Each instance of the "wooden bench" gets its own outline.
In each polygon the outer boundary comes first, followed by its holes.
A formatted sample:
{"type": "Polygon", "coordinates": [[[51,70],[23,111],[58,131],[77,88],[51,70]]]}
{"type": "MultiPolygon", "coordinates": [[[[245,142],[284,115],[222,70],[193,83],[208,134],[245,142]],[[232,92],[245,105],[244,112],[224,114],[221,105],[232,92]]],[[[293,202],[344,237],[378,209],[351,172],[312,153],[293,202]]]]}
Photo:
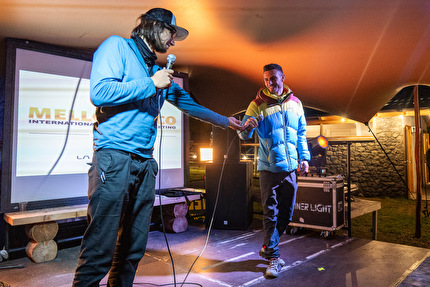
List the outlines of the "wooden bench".
{"type": "MultiPolygon", "coordinates": [[[[26,252],[28,257],[37,263],[48,261],[55,259],[57,254],[57,245],[54,239],[58,231],[58,225],[57,221],[65,219],[79,218],[87,216],[87,204],[79,205],[26,211],[6,213],[4,215],[4,219],[10,226],[16,226],[25,225],[26,233],[30,240],[26,247],[26,252]]],[[[201,194],[193,194],[191,195],[174,197],[162,196],[157,195],[153,206],[160,206],[160,198],[162,205],[174,205],[183,203],[187,201],[200,200],[201,194]]],[[[181,209],[172,207],[170,213],[177,214],[183,215],[183,208],[181,209]]],[[[171,224],[175,223],[172,220],[171,224]]]]}
{"type": "Polygon", "coordinates": [[[54,239],[58,231],[58,225],[56,221],[65,219],[85,217],[87,212],[87,204],[83,205],[80,205],[64,207],[42,209],[9,213],[4,213],[4,219],[9,225],[14,226],[25,225],[26,233],[30,240],[26,247],[26,252],[28,257],[37,263],[53,260],[57,254],[57,245],[54,239]]]}
{"type": "Polygon", "coordinates": [[[365,214],[372,213],[372,238],[373,240],[377,240],[377,211],[381,209],[381,202],[379,201],[368,200],[356,198],[353,199],[355,200],[351,202],[351,218],[354,218],[365,214]]]}

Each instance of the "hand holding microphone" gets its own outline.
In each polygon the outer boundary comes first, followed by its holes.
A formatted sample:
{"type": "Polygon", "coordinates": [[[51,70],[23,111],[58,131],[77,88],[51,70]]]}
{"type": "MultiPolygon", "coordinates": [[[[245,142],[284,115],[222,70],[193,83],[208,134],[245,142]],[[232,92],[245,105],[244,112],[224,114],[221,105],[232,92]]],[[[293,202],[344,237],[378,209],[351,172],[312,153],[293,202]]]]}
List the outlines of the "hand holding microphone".
{"type": "Polygon", "coordinates": [[[170,86],[173,79],[173,71],[169,69],[164,69],[157,71],[151,78],[153,81],[156,89],[164,89],[169,87],[170,86]]]}
{"type": "Polygon", "coordinates": [[[243,130],[243,126],[241,125],[241,121],[237,119],[234,117],[228,117],[229,121],[229,127],[235,130],[241,131],[243,130]]]}
{"type": "Polygon", "coordinates": [[[167,58],[167,63],[166,68],[163,69],[156,72],[151,78],[153,81],[156,89],[163,89],[168,88],[171,84],[173,80],[173,70],[171,70],[173,64],[176,60],[176,58],[173,54],[169,54],[167,58]]]}
{"type": "Polygon", "coordinates": [[[247,119],[243,126],[243,130],[245,130],[249,131],[257,127],[258,127],[259,123],[263,118],[264,117],[260,114],[255,118],[251,117],[247,119]]]}

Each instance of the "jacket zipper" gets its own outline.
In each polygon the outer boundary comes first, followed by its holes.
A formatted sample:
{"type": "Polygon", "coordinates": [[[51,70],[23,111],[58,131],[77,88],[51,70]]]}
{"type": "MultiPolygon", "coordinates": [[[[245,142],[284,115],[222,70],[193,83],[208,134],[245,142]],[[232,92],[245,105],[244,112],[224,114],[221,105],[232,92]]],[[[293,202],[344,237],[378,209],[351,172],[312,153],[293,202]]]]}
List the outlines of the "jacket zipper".
{"type": "Polygon", "coordinates": [[[291,167],[291,162],[288,151],[288,146],[286,134],[286,127],[285,116],[286,111],[284,111],[284,106],[282,101],[280,102],[281,110],[282,121],[284,134],[284,142],[286,154],[286,156],[288,164],[288,168],[290,171],[291,167]]]}

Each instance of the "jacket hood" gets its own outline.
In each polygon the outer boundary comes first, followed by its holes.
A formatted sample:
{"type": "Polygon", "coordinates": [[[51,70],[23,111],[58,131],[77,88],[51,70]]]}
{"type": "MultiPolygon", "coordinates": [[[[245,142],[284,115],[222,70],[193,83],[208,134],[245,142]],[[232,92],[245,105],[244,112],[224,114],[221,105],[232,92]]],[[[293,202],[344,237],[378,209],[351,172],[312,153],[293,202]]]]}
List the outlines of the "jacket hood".
{"type": "Polygon", "coordinates": [[[256,98],[264,101],[268,103],[269,104],[275,103],[279,103],[279,101],[283,101],[287,99],[292,94],[292,90],[286,85],[284,83],[284,90],[283,94],[279,96],[280,95],[270,93],[270,92],[267,87],[261,88],[257,94],[257,96],[256,98]]]}

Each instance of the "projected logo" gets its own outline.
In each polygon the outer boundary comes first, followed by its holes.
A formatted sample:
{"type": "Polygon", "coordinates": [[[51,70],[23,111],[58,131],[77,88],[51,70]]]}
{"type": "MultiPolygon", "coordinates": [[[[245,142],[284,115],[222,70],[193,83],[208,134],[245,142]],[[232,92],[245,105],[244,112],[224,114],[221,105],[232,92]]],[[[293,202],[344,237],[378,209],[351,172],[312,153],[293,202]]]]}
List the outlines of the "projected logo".
{"type": "Polygon", "coordinates": [[[93,122],[96,120],[94,112],[90,118],[87,118],[87,111],[76,112],[75,110],[58,109],[44,108],[34,107],[30,107],[29,112],[28,119],[29,117],[29,123],[54,124],[58,124],[62,125],[64,124],[85,125],[86,122],[93,122]],[[78,117],[75,116],[77,113],[78,117]]]}
{"type": "Polygon", "coordinates": [[[161,163],[162,169],[177,169],[182,168],[182,156],[183,152],[182,135],[182,113],[173,105],[166,101],[163,105],[161,112],[161,123],[159,116],[157,123],[158,130],[157,137],[154,147],[154,157],[158,160],[160,156],[159,152],[160,138],[162,136],[161,163]]]}
{"type": "Polygon", "coordinates": [[[18,109],[16,157],[16,176],[31,176],[51,174],[73,174],[86,173],[88,169],[87,161],[77,160],[76,155],[87,155],[92,154],[92,127],[94,120],[95,107],[91,103],[89,99],[89,79],[80,79],[76,77],[71,77],[23,70],[19,70],[19,88],[18,109]]]}

